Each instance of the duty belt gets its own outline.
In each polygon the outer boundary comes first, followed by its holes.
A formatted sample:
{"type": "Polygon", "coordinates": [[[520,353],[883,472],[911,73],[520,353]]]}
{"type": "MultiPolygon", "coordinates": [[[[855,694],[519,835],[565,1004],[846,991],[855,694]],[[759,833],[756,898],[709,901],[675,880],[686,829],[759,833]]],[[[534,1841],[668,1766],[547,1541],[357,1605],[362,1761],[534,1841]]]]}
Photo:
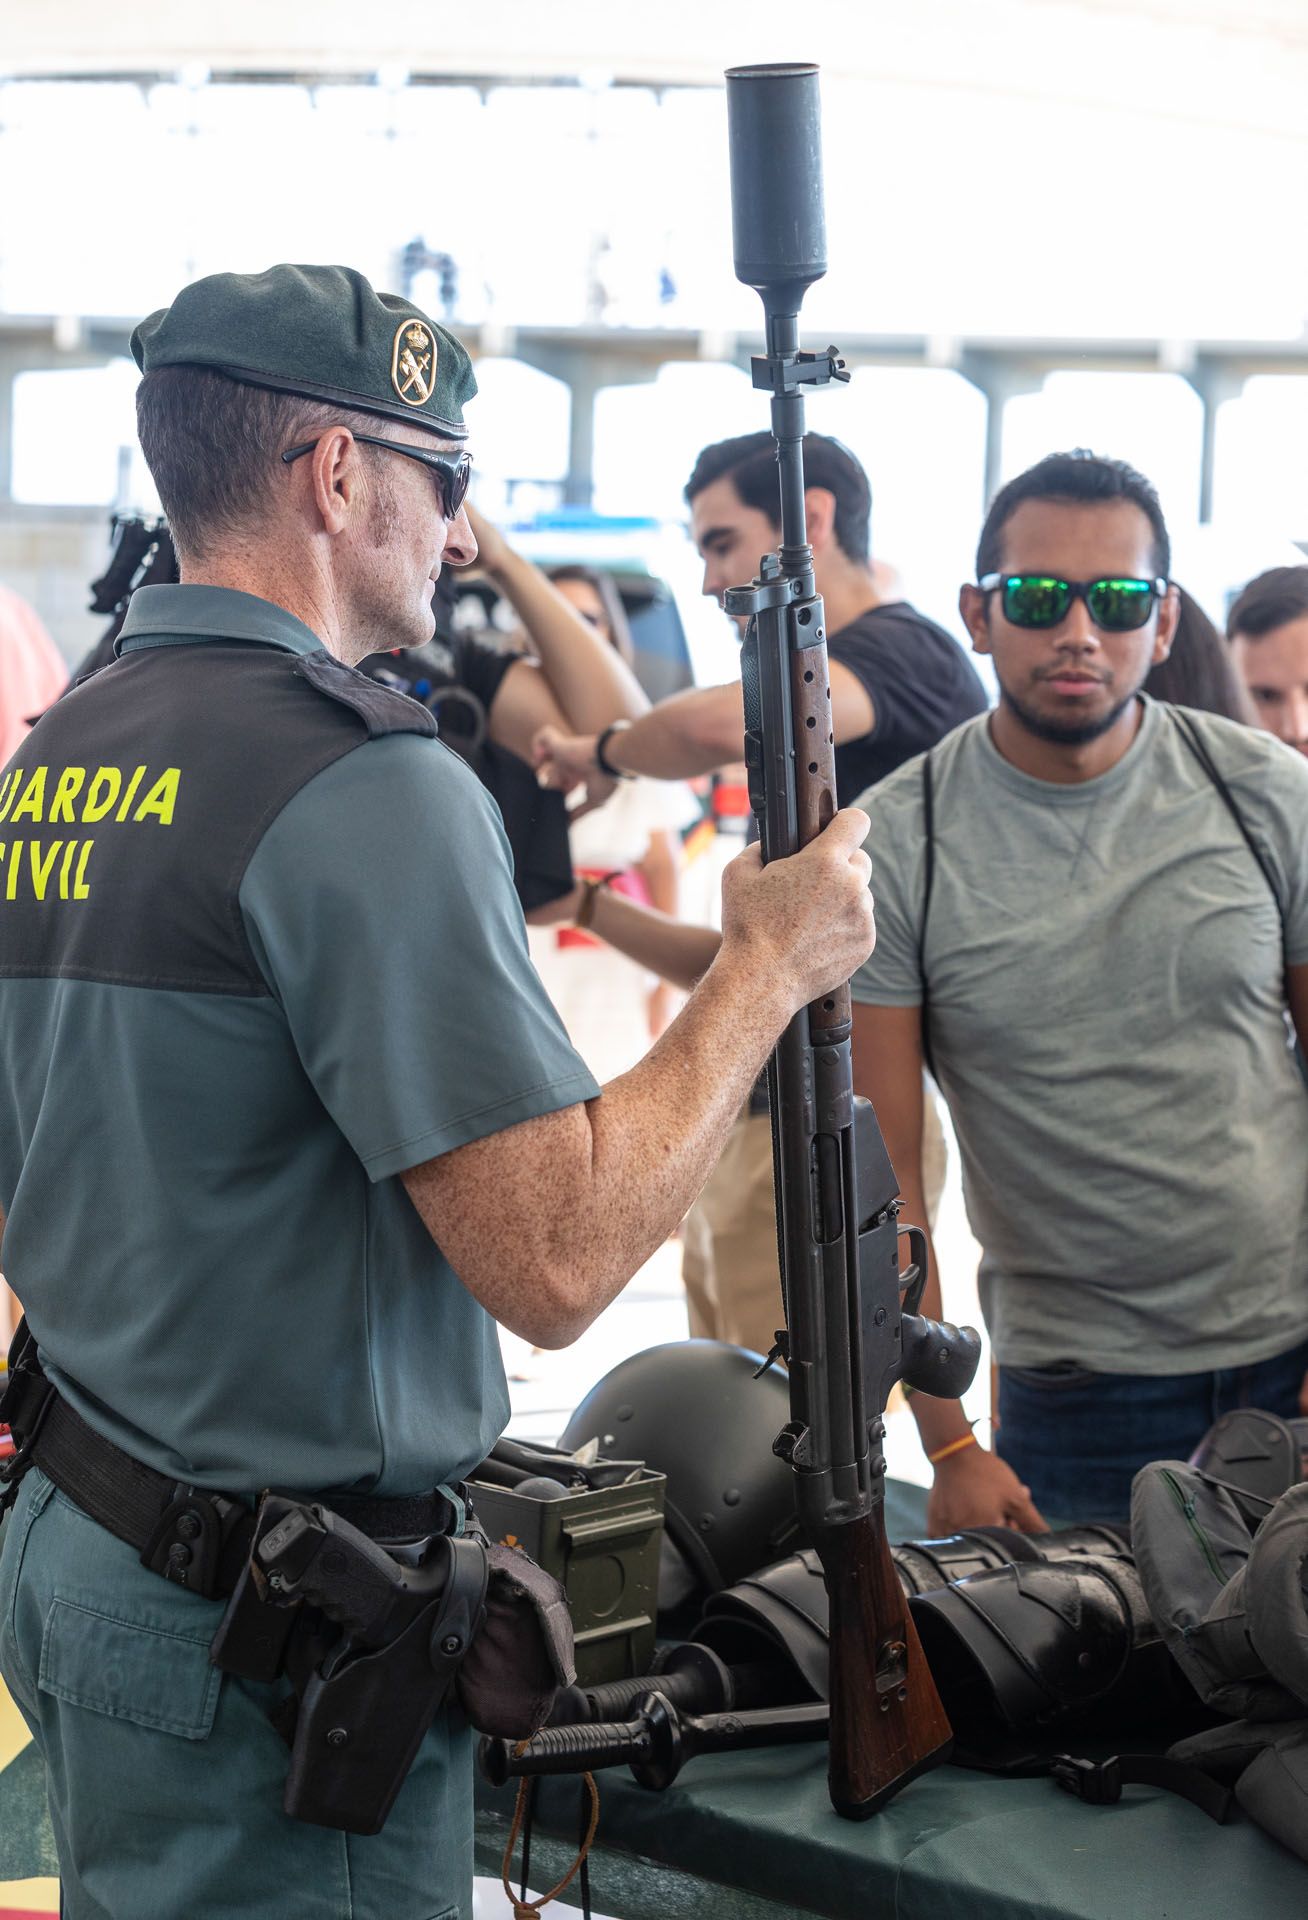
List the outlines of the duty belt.
{"type": "MultiPolygon", "coordinates": [[[[229,1597],[248,1563],[257,1518],[251,1500],[175,1480],[144,1465],[90,1426],[57,1391],[37,1364],[35,1340],[22,1322],[11,1347],[8,1383],[0,1402],[0,1420],[10,1426],[17,1447],[14,1456],[0,1467],[0,1517],[16,1495],[17,1485],[29,1466],[36,1465],[76,1506],[139,1554],[142,1565],[204,1598],[229,1597]]],[[[372,1539],[409,1540],[456,1531],[459,1518],[453,1501],[440,1489],[407,1498],[376,1498],[333,1494],[323,1498],[335,1513],[372,1539]]]]}
{"type": "Polygon", "coordinates": [[[256,1508],[237,1496],[182,1483],[145,1466],[96,1431],[60,1396],[38,1365],[35,1341],[23,1322],[14,1339],[0,1417],[13,1433],[17,1451],[0,1469],[0,1517],[28,1468],[35,1465],[89,1517],[138,1552],[145,1567],[202,1597],[228,1600],[208,1655],[226,1673],[269,1684],[284,1672],[294,1690],[271,1706],[271,1719],[292,1749],[283,1809],[292,1817],[362,1835],[378,1832],[485,1616],[489,1563],[484,1536],[458,1537],[456,1502],[440,1490],[410,1499],[308,1498],[265,1489],[256,1508]]]}

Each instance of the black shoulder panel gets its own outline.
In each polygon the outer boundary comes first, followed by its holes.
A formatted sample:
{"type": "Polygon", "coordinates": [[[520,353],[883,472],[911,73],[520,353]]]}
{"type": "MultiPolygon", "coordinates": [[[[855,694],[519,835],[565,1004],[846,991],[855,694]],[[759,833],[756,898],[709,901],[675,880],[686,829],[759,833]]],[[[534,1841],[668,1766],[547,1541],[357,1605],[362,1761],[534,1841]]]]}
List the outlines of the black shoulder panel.
{"type": "Polygon", "coordinates": [[[399,732],[412,732],[435,738],[438,730],[434,714],[422,703],[342,664],[326,653],[299,657],[298,672],[321,692],[350,708],[362,718],[372,739],[399,732]]]}
{"type": "Polygon", "coordinates": [[[252,645],[215,643],[134,650],[80,685],[44,715],[0,775],[0,977],[63,977],[178,990],[258,996],[268,991],[247,941],[238,895],[249,860],[268,826],[301,788],[335,760],[387,732],[435,732],[427,710],[328,660],[252,645]]]}

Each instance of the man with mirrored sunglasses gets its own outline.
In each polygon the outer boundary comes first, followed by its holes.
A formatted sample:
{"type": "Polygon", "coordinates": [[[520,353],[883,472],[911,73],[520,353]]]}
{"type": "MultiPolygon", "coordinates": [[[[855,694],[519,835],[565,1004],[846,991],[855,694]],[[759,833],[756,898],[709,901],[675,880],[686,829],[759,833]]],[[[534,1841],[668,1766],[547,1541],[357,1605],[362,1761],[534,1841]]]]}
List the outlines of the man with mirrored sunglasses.
{"type": "Polygon", "coordinates": [[[999,1370],[994,1451],[978,1444],[959,1405],[914,1399],[925,1448],[936,1469],[929,1521],[936,1532],[984,1522],[1021,1525],[1126,1518],[1133,1472],[1154,1457],[1186,1457],[1214,1417],[1237,1403],[1298,1412],[1308,1366],[1308,1098],[1286,1041],[1286,1010],[1301,1037],[1308,1022],[1308,766],[1266,735],[1219,717],[1154,703],[1139,691],[1149,667],[1167,656],[1178,617],[1166,526],[1155,490],[1127,464],[1082,453],[1052,455],[999,491],[980,535],[976,584],[962,587],[959,606],[976,651],[993,659],[1000,703],[861,798],[870,819],[879,940],[855,981],[855,1083],[875,1101],[911,1218],[923,1217],[918,1151],[922,1060],[932,1064],[959,1136],[969,1217],[982,1249],[979,1288],[999,1370]]]}

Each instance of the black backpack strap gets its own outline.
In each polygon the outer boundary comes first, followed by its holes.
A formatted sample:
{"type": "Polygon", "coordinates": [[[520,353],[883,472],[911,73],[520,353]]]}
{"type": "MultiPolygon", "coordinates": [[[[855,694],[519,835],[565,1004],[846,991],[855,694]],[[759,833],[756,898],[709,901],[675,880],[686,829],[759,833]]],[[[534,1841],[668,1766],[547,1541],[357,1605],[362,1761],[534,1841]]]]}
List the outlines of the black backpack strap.
{"type": "Polygon", "coordinates": [[[1228,784],[1219,771],[1191,718],[1174,705],[1170,710],[1182,738],[1218,793],[1260,870],[1276,905],[1281,924],[1283,950],[1286,938],[1286,912],[1277,880],[1268,860],[1258,845],[1237,804],[1228,784]]]}
{"type": "Polygon", "coordinates": [[[934,773],[931,754],[929,750],[923,757],[922,777],[924,882],[922,907],[918,931],[918,954],[922,993],[920,1007],[920,1023],[921,1045],[924,1062],[934,1078],[935,1074],[930,1038],[928,1002],[929,992],[926,953],[927,926],[933,894],[935,859],[934,810],[934,773]]]}

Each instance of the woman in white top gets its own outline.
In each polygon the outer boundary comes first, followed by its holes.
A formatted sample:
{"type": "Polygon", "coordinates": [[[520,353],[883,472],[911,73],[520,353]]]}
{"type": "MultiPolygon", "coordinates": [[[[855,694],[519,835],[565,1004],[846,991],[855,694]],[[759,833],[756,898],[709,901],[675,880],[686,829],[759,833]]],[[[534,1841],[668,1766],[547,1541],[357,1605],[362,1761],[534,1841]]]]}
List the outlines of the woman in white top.
{"type": "MultiPolygon", "coordinates": [[[[568,927],[531,928],[532,957],[578,1051],[602,1082],[630,1069],[674,1014],[680,994],[588,933],[568,927]]],[[[623,782],[603,805],[574,821],[570,833],[573,862],[579,879],[609,877],[612,890],[677,917],[681,864],[680,830],[697,819],[699,809],[685,785],[640,778],[623,782]]],[[[548,570],[553,584],[631,667],[635,656],[628,624],[614,581],[605,573],[579,564],[548,570]]]]}

